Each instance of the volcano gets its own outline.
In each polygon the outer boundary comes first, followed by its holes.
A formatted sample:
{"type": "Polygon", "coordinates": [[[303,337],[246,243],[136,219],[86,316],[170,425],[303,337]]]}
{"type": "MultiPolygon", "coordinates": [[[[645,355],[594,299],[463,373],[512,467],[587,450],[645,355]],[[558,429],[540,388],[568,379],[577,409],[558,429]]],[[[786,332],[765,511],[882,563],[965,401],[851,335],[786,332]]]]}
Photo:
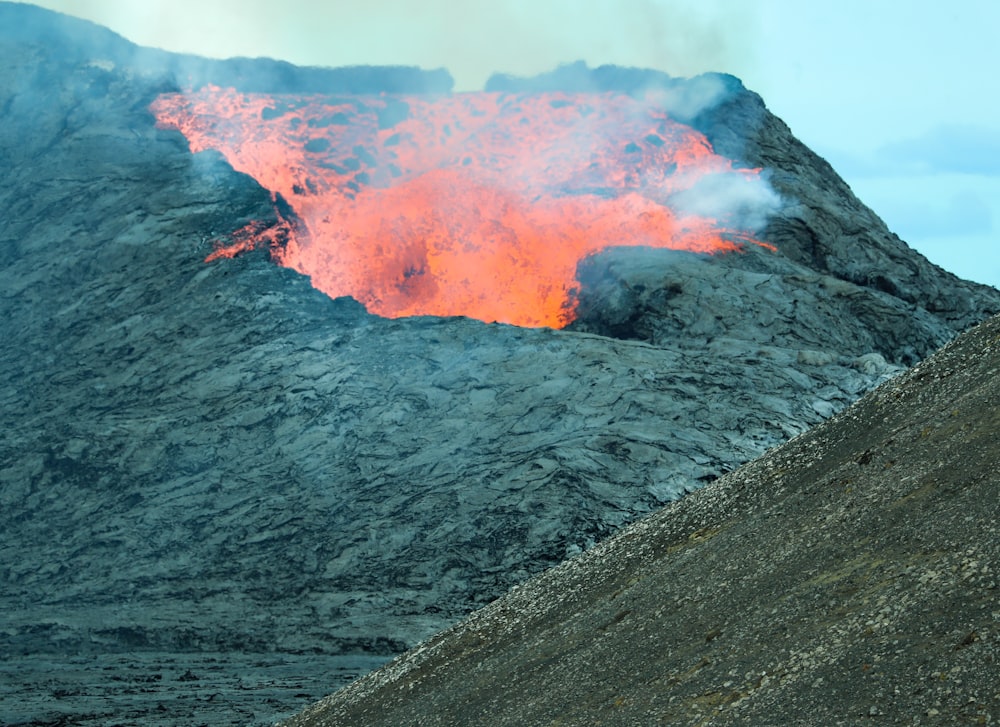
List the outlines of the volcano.
{"type": "Polygon", "coordinates": [[[25,5],[0,3],[0,205],[0,320],[3,327],[0,463],[0,721],[16,724],[270,724],[424,640],[538,572],[592,547],[632,521],[708,484],[826,419],[1000,308],[998,291],[957,279],[908,248],[736,78],[719,74],[680,80],[655,71],[569,65],[530,80],[495,75],[480,94],[452,94],[447,72],[402,68],[311,69],[265,60],[215,61],[139,48],[105,29],[25,5]]]}

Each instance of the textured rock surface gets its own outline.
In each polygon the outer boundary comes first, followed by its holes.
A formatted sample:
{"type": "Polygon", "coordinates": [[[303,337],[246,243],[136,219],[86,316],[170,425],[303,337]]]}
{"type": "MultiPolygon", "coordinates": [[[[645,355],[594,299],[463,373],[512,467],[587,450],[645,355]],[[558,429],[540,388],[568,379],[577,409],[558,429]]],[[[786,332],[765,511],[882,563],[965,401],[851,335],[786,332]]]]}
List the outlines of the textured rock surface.
{"type": "Polygon", "coordinates": [[[579,557],[534,578],[461,623],[284,724],[288,727],[332,727],[336,725],[579,725],[992,724],[1000,714],[1000,536],[997,501],[1000,484],[1000,318],[993,318],[820,426],[627,529],[579,557]]]}
{"type": "Polygon", "coordinates": [[[588,547],[635,517],[700,486],[830,415],[977,319],[1000,308],[1000,293],[945,275],[894,239],[878,222],[851,222],[862,207],[824,164],[802,148],[750,93],[731,88],[732,109],[696,121],[732,154],[743,122],[748,163],[767,163],[788,204],[768,230],[782,251],[706,258],[688,254],[613,250],[586,263],[585,313],[573,331],[531,330],[458,319],[381,320],[349,300],[330,300],[259,252],[205,265],[212,243],[252,219],[274,219],[267,192],[211,154],[190,155],[180,135],[156,130],[146,107],[180,69],[196,68],[201,79],[300,90],[447,86],[439,76],[403,69],[326,72],[182,59],[135,48],[107,31],[29,8],[0,3],[0,197],[5,223],[0,230],[0,408],[4,422],[0,446],[0,721],[93,724],[263,723],[292,712],[364,669],[437,631],[540,569],[588,547]],[[81,671],[81,658],[102,666],[81,671]]]}

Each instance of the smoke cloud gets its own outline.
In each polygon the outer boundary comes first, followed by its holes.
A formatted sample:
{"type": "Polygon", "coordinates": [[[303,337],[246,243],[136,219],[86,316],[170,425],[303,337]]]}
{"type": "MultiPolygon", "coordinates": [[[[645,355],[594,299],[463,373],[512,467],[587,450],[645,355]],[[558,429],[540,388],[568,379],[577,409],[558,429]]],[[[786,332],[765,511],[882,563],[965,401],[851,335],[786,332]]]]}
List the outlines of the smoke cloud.
{"type": "Polygon", "coordinates": [[[704,175],[687,188],[670,196],[669,202],[672,208],[682,213],[715,219],[733,227],[755,232],[762,230],[770,217],[782,207],[782,199],[770,184],[766,174],[758,175],[746,175],[735,172],[704,175]]]}
{"type": "Polygon", "coordinates": [[[263,0],[146,0],[42,0],[36,4],[103,24],[138,44],[213,57],[273,57],[301,65],[336,66],[366,64],[418,65],[425,68],[448,67],[456,81],[456,90],[478,90],[493,72],[530,76],[573,60],[585,60],[591,65],[612,64],[659,69],[675,76],[689,76],[708,71],[730,71],[748,64],[755,17],[739,0],[568,0],[474,0],[462,3],[440,0],[413,3],[406,0],[371,0],[366,3],[316,3],[311,0],[288,0],[279,4],[263,0]]]}

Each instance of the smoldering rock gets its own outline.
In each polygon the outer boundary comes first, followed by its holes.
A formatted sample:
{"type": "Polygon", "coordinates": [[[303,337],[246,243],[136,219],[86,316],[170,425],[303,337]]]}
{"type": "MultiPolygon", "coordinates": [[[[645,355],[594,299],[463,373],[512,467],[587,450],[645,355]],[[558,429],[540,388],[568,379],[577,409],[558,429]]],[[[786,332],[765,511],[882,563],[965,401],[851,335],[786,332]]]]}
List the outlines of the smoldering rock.
{"type": "MultiPolygon", "coordinates": [[[[251,220],[276,220],[268,192],[211,153],[192,156],[179,134],[157,130],[147,104],[177,79],[133,63],[140,51],[116,36],[87,41],[94,30],[23,7],[0,4],[3,19],[34,12],[38,30],[23,43],[3,21],[0,203],[7,214],[0,235],[0,323],[4,435],[0,442],[0,587],[2,675],[13,688],[0,691],[0,715],[47,715],[55,676],[36,667],[91,654],[110,667],[98,673],[66,668],[59,709],[83,725],[127,712],[143,724],[191,722],[191,705],[151,686],[144,697],[114,691],[121,655],[135,653],[201,674],[208,654],[223,672],[217,718],[197,712],[199,721],[225,723],[227,698],[238,693],[260,723],[300,707],[294,692],[240,691],[248,654],[277,655],[304,674],[329,668],[332,660],[385,658],[431,634],[540,569],[587,548],[638,516],[712,480],[837,411],[972,320],[1000,307],[998,292],[938,272],[895,241],[887,253],[873,232],[869,255],[852,261],[838,252],[856,200],[802,190],[773,226],[782,252],[722,256],[606,254],[588,263],[577,330],[529,330],[460,319],[379,320],[351,300],[331,300],[260,251],[206,265],[213,244],[251,220]],[[43,673],[48,687],[32,689],[18,675],[43,673]]],[[[815,179],[814,160],[794,145],[774,166],[787,195],[815,179]]],[[[751,134],[761,148],[777,122],[761,111],[751,134]]]]}

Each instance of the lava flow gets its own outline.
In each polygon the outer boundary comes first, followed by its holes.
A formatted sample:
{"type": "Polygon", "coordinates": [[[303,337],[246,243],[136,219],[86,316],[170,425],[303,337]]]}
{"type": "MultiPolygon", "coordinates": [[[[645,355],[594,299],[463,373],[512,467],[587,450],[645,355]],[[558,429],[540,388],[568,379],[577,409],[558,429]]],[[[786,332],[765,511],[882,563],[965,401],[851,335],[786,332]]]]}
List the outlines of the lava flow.
{"type": "Polygon", "coordinates": [[[730,161],[714,153],[704,135],[671,119],[655,102],[618,93],[468,93],[443,96],[275,96],[208,87],[194,93],[161,95],[152,106],[160,127],[181,130],[194,152],[218,149],[234,168],[250,175],[271,192],[285,229],[283,244],[275,244],[275,230],[248,229],[235,244],[210,256],[232,255],[249,245],[270,242],[274,259],[309,276],[314,286],[333,297],[351,296],[380,316],[458,315],[525,326],[563,327],[575,318],[576,268],[582,258],[615,245],[647,246],[709,253],[738,250],[743,242],[760,243],[721,220],[688,214],[671,206],[671,196],[690,189],[707,175],[728,174],[752,184],[756,170],[735,170],[730,161]]]}

